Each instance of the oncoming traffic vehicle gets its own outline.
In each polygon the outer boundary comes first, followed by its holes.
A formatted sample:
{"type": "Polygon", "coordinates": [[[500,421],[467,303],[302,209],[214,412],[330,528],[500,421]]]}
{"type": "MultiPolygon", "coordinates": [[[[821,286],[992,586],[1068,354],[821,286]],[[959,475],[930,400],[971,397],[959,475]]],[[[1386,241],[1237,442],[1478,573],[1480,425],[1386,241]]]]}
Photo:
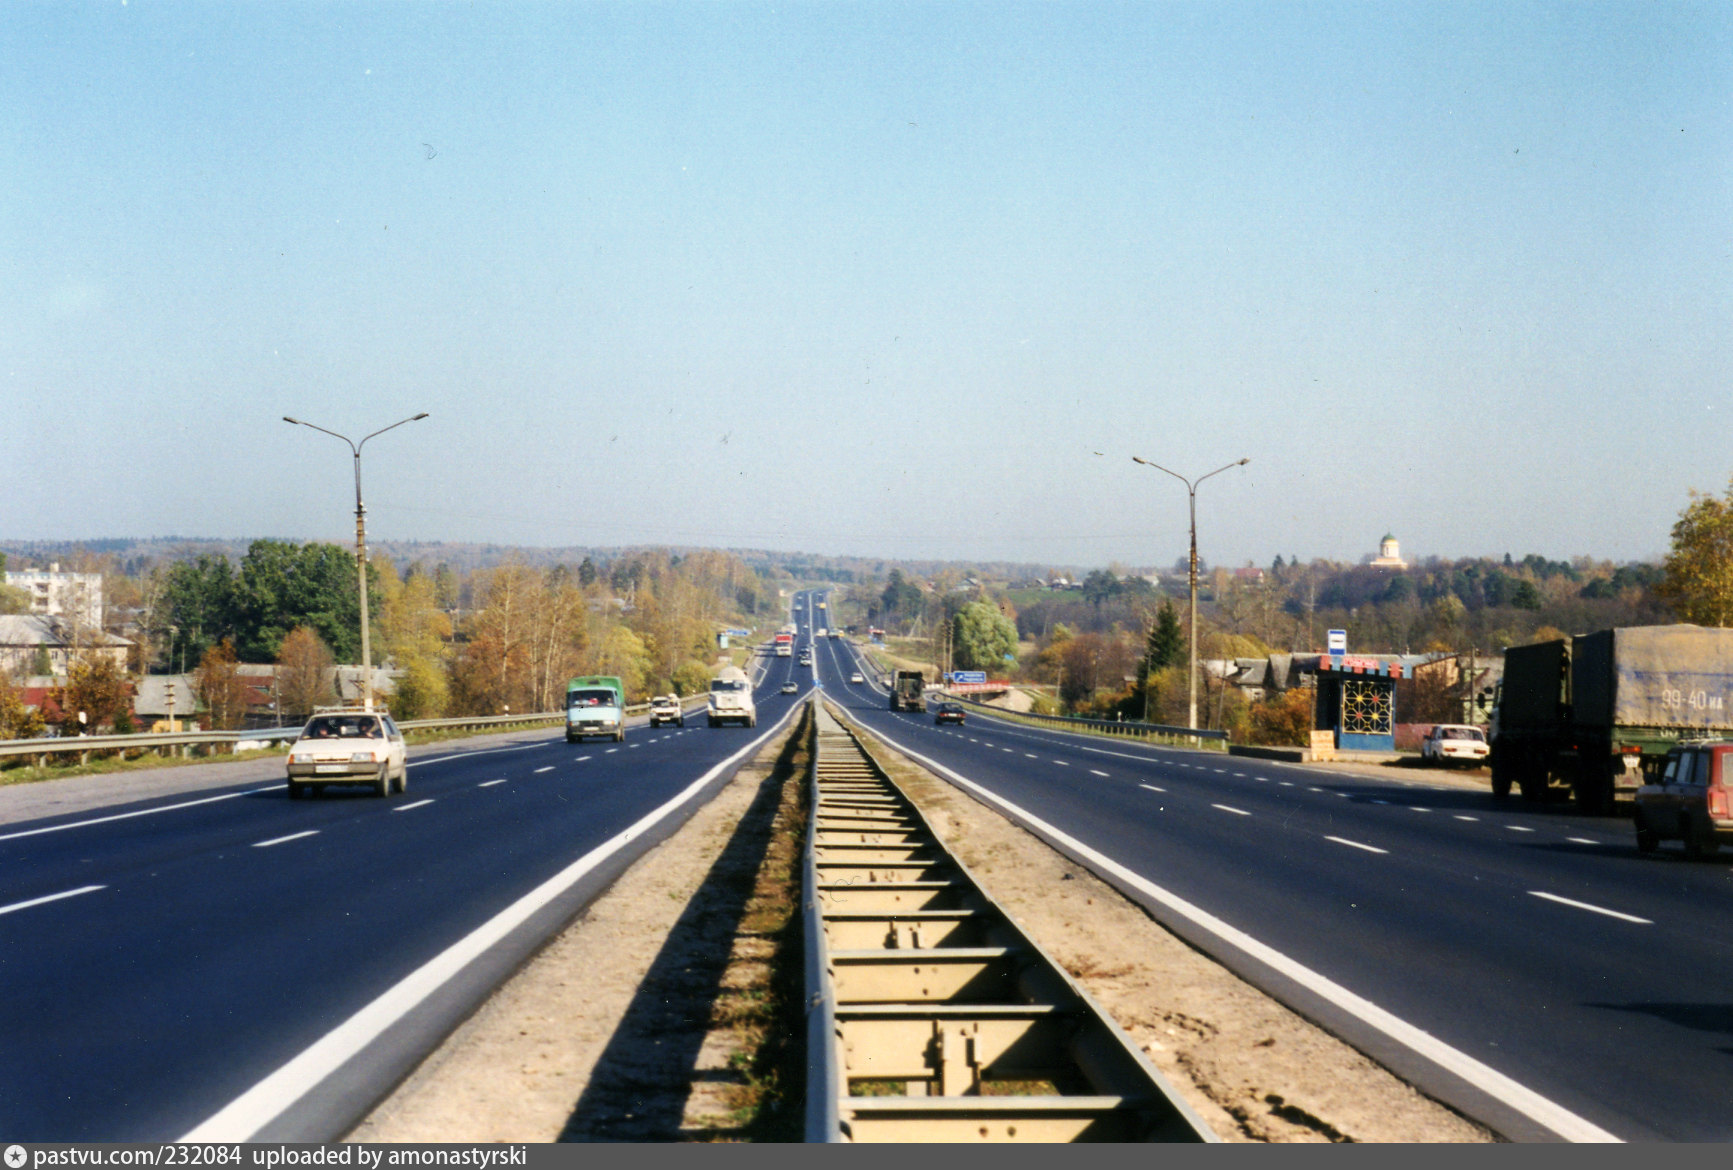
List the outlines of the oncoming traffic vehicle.
{"type": "Polygon", "coordinates": [[[1645,853],[1654,851],[1661,840],[1680,839],[1687,858],[1714,856],[1723,841],[1733,840],[1733,752],[1733,739],[1711,739],[1682,743],[1671,749],[1659,767],[1636,792],[1633,816],[1637,848],[1645,853]]]}
{"type": "Polygon", "coordinates": [[[407,790],[406,746],[401,732],[386,712],[379,710],[341,708],[316,712],[291,747],[286,766],[288,794],[292,800],[331,784],[366,784],[380,796],[407,790]]]}
{"type": "Polygon", "coordinates": [[[712,679],[709,688],[707,720],[709,727],[714,728],[726,722],[737,722],[749,728],[756,726],[756,710],[749,679],[740,667],[726,666],[712,679]]]}
{"type": "Polygon", "coordinates": [[[588,736],[608,737],[623,743],[625,727],[625,705],[623,684],[617,676],[586,676],[572,679],[568,682],[566,700],[566,739],[568,743],[582,742],[588,736]]]}
{"type": "Polygon", "coordinates": [[[680,699],[676,694],[654,696],[650,701],[648,722],[653,729],[664,723],[672,723],[678,726],[684,727],[683,711],[680,699]]]}

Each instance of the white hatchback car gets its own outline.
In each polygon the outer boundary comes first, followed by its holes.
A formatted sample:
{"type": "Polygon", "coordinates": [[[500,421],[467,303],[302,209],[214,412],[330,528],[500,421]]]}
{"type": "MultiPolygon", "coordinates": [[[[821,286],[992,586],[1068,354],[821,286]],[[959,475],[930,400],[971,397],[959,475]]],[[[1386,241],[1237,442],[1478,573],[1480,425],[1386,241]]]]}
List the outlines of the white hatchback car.
{"type": "Polygon", "coordinates": [[[406,745],[402,734],[388,714],[379,710],[341,709],[316,713],[292,745],[287,762],[288,793],[292,799],[329,784],[366,784],[381,796],[407,791],[406,745]]]}

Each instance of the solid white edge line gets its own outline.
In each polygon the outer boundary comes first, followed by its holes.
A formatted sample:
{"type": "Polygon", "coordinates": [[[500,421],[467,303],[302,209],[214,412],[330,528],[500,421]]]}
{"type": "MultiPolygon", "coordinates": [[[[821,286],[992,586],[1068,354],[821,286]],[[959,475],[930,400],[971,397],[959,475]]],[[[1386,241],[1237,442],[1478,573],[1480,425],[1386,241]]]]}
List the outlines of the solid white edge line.
{"type": "Polygon", "coordinates": [[[1483,1063],[1449,1045],[1127,868],[946,766],[875,732],[888,744],[992,804],[1033,825],[1114,876],[1375,1029],[1548,1128],[1568,1141],[1618,1143],[1621,1139],[1483,1063]]]}
{"type": "Polygon", "coordinates": [[[1636,924],[1653,925],[1654,921],[1541,891],[1530,890],[1530,894],[1535,897],[1636,924]]]}
{"type": "Polygon", "coordinates": [[[90,885],[5,906],[0,906],[0,915],[6,914],[36,906],[61,900],[104,889],[108,887],[101,885],[90,885]]]}
{"type": "Polygon", "coordinates": [[[21,831],[0,835],[0,841],[15,839],[137,817],[221,801],[242,796],[247,793],[235,792],[168,805],[99,817],[48,827],[21,831]]]}
{"type": "Polygon", "coordinates": [[[1325,839],[1336,843],[1377,854],[1387,854],[1388,850],[1347,839],[1326,834],[1325,839]]]}
{"type": "Polygon", "coordinates": [[[523,922],[586,876],[589,872],[688,801],[716,777],[756,751],[800,709],[797,703],[775,724],[638,821],[561,870],[401,980],[313,1044],[177,1140],[181,1142],[243,1142],[263,1128],[523,922]]]}
{"type": "Polygon", "coordinates": [[[257,848],[268,847],[318,834],[320,830],[306,830],[267,840],[252,843],[252,847],[257,848]]]}

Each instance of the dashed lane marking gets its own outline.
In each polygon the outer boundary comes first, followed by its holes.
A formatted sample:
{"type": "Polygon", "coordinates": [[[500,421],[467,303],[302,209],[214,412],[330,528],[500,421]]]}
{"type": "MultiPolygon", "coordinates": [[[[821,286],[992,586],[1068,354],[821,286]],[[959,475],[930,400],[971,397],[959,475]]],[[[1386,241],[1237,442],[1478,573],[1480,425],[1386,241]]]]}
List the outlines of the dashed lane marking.
{"type": "Polygon", "coordinates": [[[0,906],[1,915],[105,889],[104,885],[90,885],[5,906],[0,906]]]}
{"type": "Polygon", "coordinates": [[[1654,921],[1542,891],[1528,891],[1532,896],[1560,904],[1592,912],[1635,924],[1652,925],[1654,921]]]}
{"type": "Polygon", "coordinates": [[[1327,835],[1324,839],[1340,844],[1376,854],[1387,854],[1388,850],[1343,838],[1327,835]]]}
{"type": "Polygon", "coordinates": [[[1091,774],[1101,777],[1107,778],[1111,775],[1104,771],[1090,769],[1091,774]]]}
{"type": "Polygon", "coordinates": [[[318,834],[319,830],[306,830],[284,836],[253,843],[252,847],[259,848],[268,847],[318,834]]]}
{"type": "Polygon", "coordinates": [[[1148,784],[1140,783],[1139,786],[1154,792],[1163,793],[1167,793],[1166,789],[1148,784]]]}
{"type": "Polygon", "coordinates": [[[1477,817],[1466,815],[1456,814],[1453,819],[1468,822],[1478,822],[1479,818],[1477,817]]]}
{"type": "Polygon", "coordinates": [[[1221,804],[1212,804],[1211,807],[1234,814],[1244,816],[1251,816],[1252,814],[1244,810],[1239,809],[1221,804]]]}
{"type": "Polygon", "coordinates": [[[1530,833],[1536,831],[1530,827],[1515,825],[1506,825],[1505,827],[1512,831],[1530,833]]]}
{"type": "Polygon", "coordinates": [[[479,784],[478,787],[488,787],[506,783],[506,779],[497,779],[479,784]]]}
{"type": "Polygon", "coordinates": [[[397,812],[406,811],[434,803],[433,798],[428,798],[417,801],[396,806],[392,811],[397,812]]]}
{"type": "Polygon", "coordinates": [[[550,766],[541,767],[534,770],[533,774],[540,774],[553,771],[554,767],[550,765],[550,766]]]}

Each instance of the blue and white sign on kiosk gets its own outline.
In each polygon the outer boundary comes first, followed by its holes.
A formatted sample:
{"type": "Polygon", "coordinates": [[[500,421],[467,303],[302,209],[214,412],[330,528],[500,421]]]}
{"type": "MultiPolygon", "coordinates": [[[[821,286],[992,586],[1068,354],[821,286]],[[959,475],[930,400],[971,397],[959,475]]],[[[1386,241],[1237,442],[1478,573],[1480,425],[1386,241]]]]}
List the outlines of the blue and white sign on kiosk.
{"type": "Polygon", "coordinates": [[[1346,631],[1342,629],[1327,630],[1327,649],[1329,654],[1335,656],[1346,655],[1346,631]]]}

